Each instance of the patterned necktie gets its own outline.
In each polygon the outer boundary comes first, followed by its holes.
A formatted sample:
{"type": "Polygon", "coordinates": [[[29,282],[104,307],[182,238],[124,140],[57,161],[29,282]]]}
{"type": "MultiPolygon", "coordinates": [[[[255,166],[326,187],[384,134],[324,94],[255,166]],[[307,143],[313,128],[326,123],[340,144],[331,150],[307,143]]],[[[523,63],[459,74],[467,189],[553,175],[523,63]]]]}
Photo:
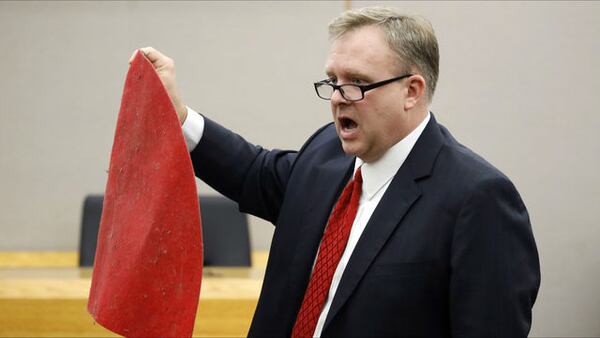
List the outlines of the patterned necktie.
{"type": "Polygon", "coordinates": [[[348,240],[351,228],[358,209],[359,201],[362,189],[362,181],[361,168],[359,167],[355,174],[354,178],[344,189],[331,215],[320,245],[317,260],[311,275],[307,289],[292,332],[292,337],[312,337],[314,333],[320,314],[327,298],[332,279],[348,240]]]}

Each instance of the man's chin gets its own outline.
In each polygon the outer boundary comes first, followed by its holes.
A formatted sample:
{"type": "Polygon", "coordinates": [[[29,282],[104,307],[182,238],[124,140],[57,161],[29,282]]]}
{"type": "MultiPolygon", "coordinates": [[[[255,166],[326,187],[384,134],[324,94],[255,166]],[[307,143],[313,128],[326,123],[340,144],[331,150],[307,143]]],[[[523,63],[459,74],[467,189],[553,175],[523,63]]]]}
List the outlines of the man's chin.
{"type": "Polygon", "coordinates": [[[360,152],[360,150],[356,142],[349,142],[342,140],[341,140],[344,153],[348,155],[349,156],[359,156],[360,152]]]}

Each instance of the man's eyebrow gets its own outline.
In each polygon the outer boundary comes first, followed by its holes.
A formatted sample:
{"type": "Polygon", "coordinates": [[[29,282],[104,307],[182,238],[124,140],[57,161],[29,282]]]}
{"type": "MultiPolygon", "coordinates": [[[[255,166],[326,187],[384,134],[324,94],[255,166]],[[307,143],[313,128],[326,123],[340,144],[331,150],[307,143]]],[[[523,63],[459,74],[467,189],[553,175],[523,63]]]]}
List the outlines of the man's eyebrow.
{"type": "Polygon", "coordinates": [[[357,72],[351,72],[347,73],[347,76],[351,78],[355,78],[369,80],[370,78],[370,77],[363,73],[357,72]]]}
{"type": "MultiPolygon", "coordinates": [[[[372,80],[371,77],[363,73],[356,71],[349,71],[347,72],[342,72],[340,76],[345,77],[351,79],[361,79],[369,81],[372,80]]],[[[332,72],[332,71],[326,71],[326,76],[329,77],[340,77],[336,75],[332,72]]]]}

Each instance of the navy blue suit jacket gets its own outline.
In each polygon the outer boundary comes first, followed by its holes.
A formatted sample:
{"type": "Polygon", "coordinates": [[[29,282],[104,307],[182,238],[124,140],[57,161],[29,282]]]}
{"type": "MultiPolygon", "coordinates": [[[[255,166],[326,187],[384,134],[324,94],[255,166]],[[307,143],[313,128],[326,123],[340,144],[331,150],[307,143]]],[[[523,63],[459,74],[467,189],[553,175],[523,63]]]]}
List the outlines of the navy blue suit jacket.
{"type": "MultiPolygon", "coordinates": [[[[334,298],[322,334],[327,337],[475,336],[480,337],[515,337],[528,335],[531,323],[531,312],[540,283],[539,261],[527,211],[517,191],[508,178],[483,159],[460,144],[432,117],[405,162],[396,174],[368,223],[350,259],[334,298]]],[[[344,153],[333,125],[329,124],[317,131],[299,151],[269,151],[253,144],[206,118],[203,137],[191,154],[196,175],[220,192],[239,203],[240,210],[268,220],[276,226],[261,294],[248,336],[289,336],[302,301],[328,215],[352,172],[354,159],[344,153]]]]}

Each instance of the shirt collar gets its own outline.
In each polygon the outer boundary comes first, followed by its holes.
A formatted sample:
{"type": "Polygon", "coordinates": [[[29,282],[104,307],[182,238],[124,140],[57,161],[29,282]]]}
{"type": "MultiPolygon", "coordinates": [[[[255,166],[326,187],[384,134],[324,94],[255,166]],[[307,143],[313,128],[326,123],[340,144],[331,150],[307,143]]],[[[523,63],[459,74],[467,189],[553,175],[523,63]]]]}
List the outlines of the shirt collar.
{"type": "Polygon", "coordinates": [[[393,177],[400,168],[408,156],[410,152],[426,126],[430,119],[430,113],[428,113],[424,120],[410,133],[404,138],[387,150],[377,161],[370,163],[364,163],[364,161],[357,157],[355,161],[354,172],[362,166],[361,170],[363,181],[363,190],[365,197],[369,200],[383,188],[393,177]]]}

